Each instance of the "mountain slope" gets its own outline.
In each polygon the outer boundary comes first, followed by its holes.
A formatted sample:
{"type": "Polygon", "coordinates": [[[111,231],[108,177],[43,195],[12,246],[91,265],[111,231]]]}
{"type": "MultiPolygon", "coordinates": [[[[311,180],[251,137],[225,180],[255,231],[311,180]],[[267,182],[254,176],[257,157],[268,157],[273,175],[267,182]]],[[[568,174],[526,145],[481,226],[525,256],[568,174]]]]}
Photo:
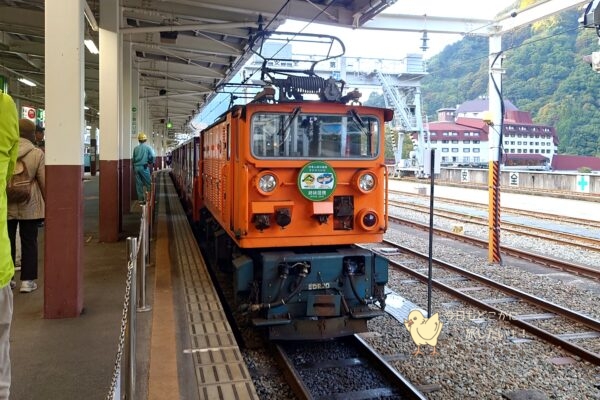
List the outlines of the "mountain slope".
{"type": "MultiPolygon", "coordinates": [[[[582,61],[582,56],[600,50],[597,36],[593,29],[582,29],[577,21],[581,11],[569,11],[503,36],[503,67],[506,71],[502,78],[503,96],[522,110],[531,112],[534,121],[555,126],[559,137],[559,153],[596,156],[600,156],[600,102],[597,95],[600,91],[600,74],[594,72],[587,63],[582,61]]],[[[422,80],[423,107],[430,120],[435,120],[435,110],[445,107],[453,107],[467,100],[488,95],[488,38],[467,37],[449,46],[429,61],[428,70],[431,74],[422,80]]]]}

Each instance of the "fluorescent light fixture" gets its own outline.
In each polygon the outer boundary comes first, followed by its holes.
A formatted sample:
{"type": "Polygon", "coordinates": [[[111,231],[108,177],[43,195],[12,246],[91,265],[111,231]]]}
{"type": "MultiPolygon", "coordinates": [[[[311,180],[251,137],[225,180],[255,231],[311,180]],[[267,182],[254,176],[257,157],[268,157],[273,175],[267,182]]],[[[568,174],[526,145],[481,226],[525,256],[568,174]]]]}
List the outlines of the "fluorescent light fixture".
{"type": "Polygon", "coordinates": [[[18,81],[28,86],[34,87],[38,85],[37,84],[25,78],[18,78],[18,81]]]}
{"type": "Polygon", "coordinates": [[[84,42],[85,45],[90,53],[95,54],[99,54],[99,51],[95,44],[93,40],[89,39],[85,39],[84,42]]]}

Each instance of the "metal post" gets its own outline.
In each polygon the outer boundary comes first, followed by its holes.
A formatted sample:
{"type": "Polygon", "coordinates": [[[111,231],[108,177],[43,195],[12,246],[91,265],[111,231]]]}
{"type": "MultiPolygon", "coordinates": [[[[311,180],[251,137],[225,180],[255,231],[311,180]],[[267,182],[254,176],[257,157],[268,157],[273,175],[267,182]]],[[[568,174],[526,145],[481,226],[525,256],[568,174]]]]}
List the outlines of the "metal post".
{"type": "Polygon", "coordinates": [[[145,254],[146,258],[146,265],[150,265],[150,239],[151,233],[150,228],[152,224],[154,205],[153,187],[154,183],[154,175],[152,175],[152,182],[150,187],[149,198],[146,204],[148,207],[145,216],[145,232],[146,250],[145,254]]]}
{"type": "Polygon", "coordinates": [[[151,307],[146,304],[146,255],[148,247],[147,237],[148,235],[148,206],[147,204],[142,206],[142,218],[141,222],[142,226],[141,251],[140,260],[140,272],[139,276],[140,282],[140,293],[138,301],[137,312],[143,312],[151,310],[151,307]]]}
{"type": "Polygon", "coordinates": [[[121,367],[120,364],[117,368],[116,372],[117,376],[114,389],[112,399],[110,400],[121,400],[121,367]]]}
{"type": "Polygon", "coordinates": [[[136,287],[136,282],[137,276],[136,272],[137,264],[137,238],[131,237],[127,239],[128,254],[129,254],[132,267],[129,299],[128,316],[129,316],[128,321],[127,337],[128,349],[127,360],[128,364],[126,376],[126,387],[127,399],[132,400],[136,398],[135,394],[136,378],[136,323],[135,300],[137,298],[136,287]]]}
{"type": "Polygon", "coordinates": [[[491,35],[489,38],[489,70],[490,76],[489,89],[489,110],[492,114],[492,120],[490,124],[489,135],[489,168],[488,177],[489,213],[488,226],[489,230],[488,243],[488,258],[490,262],[501,264],[500,239],[501,230],[500,223],[500,172],[502,137],[503,111],[504,109],[502,95],[502,44],[500,35],[491,35]],[[498,127],[499,131],[495,128],[498,127]]]}
{"type": "Polygon", "coordinates": [[[431,304],[432,290],[432,276],[433,272],[432,268],[433,256],[433,243],[434,221],[434,190],[435,178],[434,180],[435,172],[435,150],[431,149],[429,170],[430,178],[430,205],[429,226],[428,269],[428,319],[432,316],[431,304]]]}

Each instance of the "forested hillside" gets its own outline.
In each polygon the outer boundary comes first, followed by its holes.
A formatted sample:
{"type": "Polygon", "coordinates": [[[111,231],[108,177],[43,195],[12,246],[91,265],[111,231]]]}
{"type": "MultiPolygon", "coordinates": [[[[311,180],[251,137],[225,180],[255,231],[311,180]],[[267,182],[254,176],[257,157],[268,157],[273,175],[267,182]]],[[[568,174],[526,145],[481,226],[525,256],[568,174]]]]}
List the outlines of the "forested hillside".
{"type": "MultiPolygon", "coordinates": [[[[506,72],[503,76],[503,96],[522,110],[531,112],[535,122],[555,126],[559,136],[559,153],[596,156],[600,156],[600,75],[592,70],[590,66],[582,60],[582,56],[600,50],[597,35],[593,29],[582,29],[578,21],[581,11],[568,11],[526,28],[504,35],[502,44],[504,58],[503,66],[506,72]]],[[[422,82],[423,108],[431,121],[436,119],[436,110],[445,107],[453,107],[465,101],[488,95],[488,38],[467,37],[462,40],[445,48],[442,52],[429,60],[428,67],[429,74],[422,82]]]]}

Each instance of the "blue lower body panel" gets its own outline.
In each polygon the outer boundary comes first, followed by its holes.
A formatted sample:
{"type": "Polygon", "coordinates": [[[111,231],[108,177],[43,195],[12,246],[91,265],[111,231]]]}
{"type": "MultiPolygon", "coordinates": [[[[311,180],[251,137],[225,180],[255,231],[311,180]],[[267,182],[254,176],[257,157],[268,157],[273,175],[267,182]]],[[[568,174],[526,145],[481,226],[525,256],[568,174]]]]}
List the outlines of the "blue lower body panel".
{"type": "MultiPolygon", "coordinates": [[[[259,296],[261,304],[254,305],[255,317],[253,321],[255,325],[269,328],[271,339],[323,339],[348,335],[366,330],[366,321],[371,318],[383,314],[384,300],[383,288],[387,282],[387,260],[367,250],[351,247],[346,248],[318,250],[314,248],[295,251],[264,251],[254,255],[254,278],[260,285],[259,296]]],[[[247,267],[243,275],[247,277],[247,267]]],[[[245,281],[241,275],[239,281],[245,281]]]]}

